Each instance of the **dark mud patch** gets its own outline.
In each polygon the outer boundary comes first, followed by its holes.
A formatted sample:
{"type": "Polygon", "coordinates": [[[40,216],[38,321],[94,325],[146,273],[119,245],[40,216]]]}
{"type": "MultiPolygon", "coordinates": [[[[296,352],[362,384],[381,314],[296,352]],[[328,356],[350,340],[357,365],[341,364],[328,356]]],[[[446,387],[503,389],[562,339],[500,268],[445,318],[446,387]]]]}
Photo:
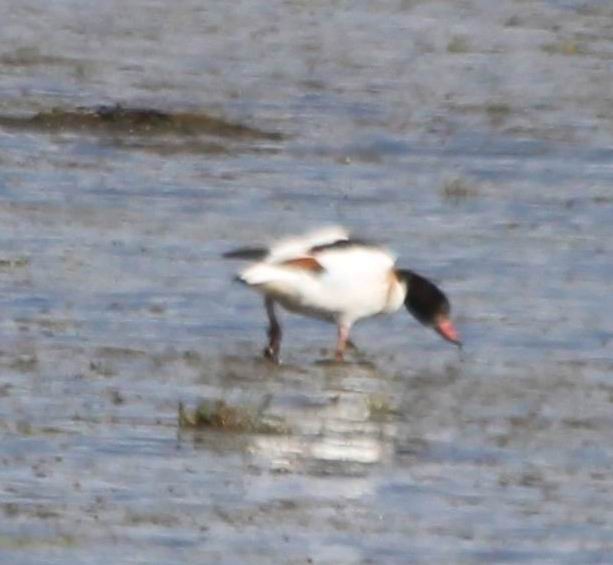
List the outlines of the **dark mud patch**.
{"type": "Polygon", "coordinates": [[[280,141],[282,138],[281,134],[230,121],[204,113],[190,112],[167,112],[153,108],[127,107],[120,105],[89,107],[79,107],[74,109],[54,108],[50,110],[39,112],[32,116],[18,116],[0,115],[0,126],[9,129],[30,130],[57,133],[74,131],[107,134],[154,135],[199,136],[203,135],[219,137],[227,139],[280,141]]]}

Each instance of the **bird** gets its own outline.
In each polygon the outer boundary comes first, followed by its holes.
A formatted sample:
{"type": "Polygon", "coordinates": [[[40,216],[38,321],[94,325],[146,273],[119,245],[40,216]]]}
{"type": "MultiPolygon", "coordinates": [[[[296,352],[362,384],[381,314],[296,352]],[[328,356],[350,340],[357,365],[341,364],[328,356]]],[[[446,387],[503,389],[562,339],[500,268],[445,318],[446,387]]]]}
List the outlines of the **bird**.
{"type": "Polygon", "coordinates": [[[359,320],[375,316],[394,313],[404,306],[422,325],[432,328],[445,340],[462,348],[458,332],[451,319],[451,305],[443,291],[427,278],[411,270],[396,268],[396,256],[384,246],[363,239],[353,238],[345,228],[331,225],[302,235],[285,238],[269,247],[243,247],[223,253],[224,258],[250,260],[250,264],[238,273],[235,279],[263,295],[268,321],[268,341],[263,355],[275,363],[279,364],[282,330],[275,308],[279,306],[290,312],[334,323],[337,327],[335,359],[341,363],[344,359],[347,348],[353,346],[350,337],[350,329],[359,320]]]}

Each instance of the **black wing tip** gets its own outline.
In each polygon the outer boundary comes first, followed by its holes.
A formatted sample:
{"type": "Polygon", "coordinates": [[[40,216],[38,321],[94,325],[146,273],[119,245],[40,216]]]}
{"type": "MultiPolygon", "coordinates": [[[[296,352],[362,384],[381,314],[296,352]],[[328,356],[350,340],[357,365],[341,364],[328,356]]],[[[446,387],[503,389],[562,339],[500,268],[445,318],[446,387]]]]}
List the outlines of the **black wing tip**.
{"type": "Polygon", "coordinates": [[[223,253],[222,257],[229,259],[242,259],[257,260],[262,259],[268,254],[268,250],[264,248],[240,248],[223,253]]]}
{"type": "Polygon", "coordinates": [[[353,247],[372,247],[376,245],[372,242],[361,238],[351,238],[347,237],[347,238],[338,239],[334,241],[314,246],[309,249],[309,253],[316,253],[329,250],[343,249],[353,247]]]}

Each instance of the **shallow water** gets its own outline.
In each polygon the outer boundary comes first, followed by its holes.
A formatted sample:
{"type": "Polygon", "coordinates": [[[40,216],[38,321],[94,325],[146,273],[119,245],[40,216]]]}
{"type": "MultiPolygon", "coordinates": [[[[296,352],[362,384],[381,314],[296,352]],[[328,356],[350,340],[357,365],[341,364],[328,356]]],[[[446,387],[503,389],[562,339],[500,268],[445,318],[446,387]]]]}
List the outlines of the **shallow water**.
{"type": "Polygon", "coordinates": [[[0,506],[0,557],[7,563],[209,562],[232,563],[609,563],[612,555],[613,371],[611,306],[613,234],[613,122],[611,85],[613,11],[607,2],[407,1],[385,4],[312,2],[224,3],[133,1],[127,4],[25,1],[0,5],[0,238],[0,337],[0,506]],[[220,260],[222,251],[320,224],[348,225],[356,234],[389,243],[405,265],[437,280],[449,295],[466,345],[462,356],[403,314],[357,325],[354,337],[360,349],[345,365],[328,364],[334,328],[288,315],[281,368],[261,361],[265,318],[259,298],[230,282],[237,264],[220,260]],[[232,135],[227,129],[143,131],[137,127],[100,128],[74,119],[74,111],[117,105],[243,126],[263,135],[232,135]],[[277,433],[180,429],[177,408],[220,399],[282,424],[277,433]],[[29,118],[54,111],[70,118],[51,127],[29,118]]]}

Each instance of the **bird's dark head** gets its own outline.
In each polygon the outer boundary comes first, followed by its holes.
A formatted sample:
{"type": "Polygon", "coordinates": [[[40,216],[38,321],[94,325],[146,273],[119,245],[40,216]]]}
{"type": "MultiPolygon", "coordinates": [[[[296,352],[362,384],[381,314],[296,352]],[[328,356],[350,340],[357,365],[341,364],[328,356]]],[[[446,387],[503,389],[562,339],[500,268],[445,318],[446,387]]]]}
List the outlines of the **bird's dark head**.
{"type": "Polygon", "coordinates": [[[406,284],[407,291],[404,303],[409,312],[421,323],[426,326],[431,327],[446,340],[456,345],[461,346],[459,335],[450,318],[450,303],[446,296],[439,288],[426,278],[409,270],[399,270],[395,272],[398,278],[406,284]]]}

